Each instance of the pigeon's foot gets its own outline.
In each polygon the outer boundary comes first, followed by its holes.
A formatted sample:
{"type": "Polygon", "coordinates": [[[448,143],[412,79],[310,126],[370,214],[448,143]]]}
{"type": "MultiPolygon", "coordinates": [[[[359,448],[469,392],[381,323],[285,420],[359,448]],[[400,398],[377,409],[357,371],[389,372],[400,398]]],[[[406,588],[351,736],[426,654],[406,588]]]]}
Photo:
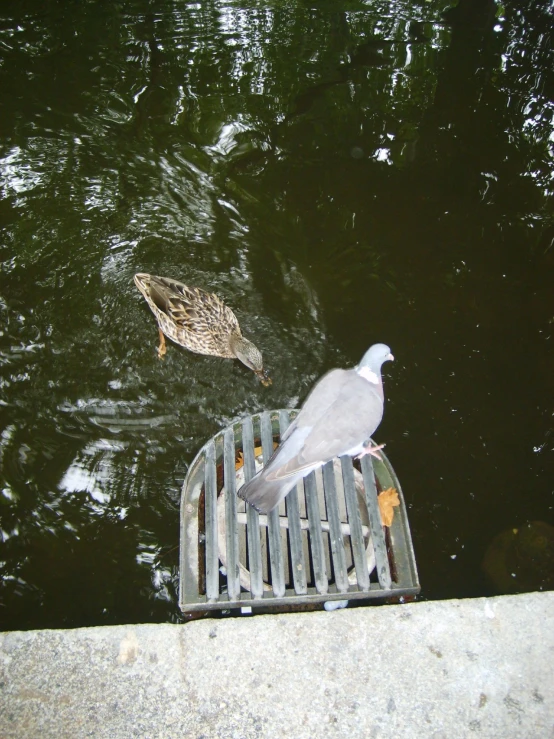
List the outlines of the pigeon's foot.
{"type": "Polygon", "coordinates": [[[379,445],[373,446],[369,442],[364,448],[364,450],[357,457],[358,460],[367,454],[369,454],[374,457],[380,461],[382,461],[381,455],[377,452],[385,447],[384,443],[379,445]]]}

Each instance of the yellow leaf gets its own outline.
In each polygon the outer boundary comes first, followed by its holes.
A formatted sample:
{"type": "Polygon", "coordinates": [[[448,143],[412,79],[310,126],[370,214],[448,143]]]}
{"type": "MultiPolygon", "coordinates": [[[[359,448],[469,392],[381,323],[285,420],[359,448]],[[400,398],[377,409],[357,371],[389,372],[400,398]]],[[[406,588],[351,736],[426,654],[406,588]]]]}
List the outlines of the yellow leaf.
{"type": "Polygon", "coordinates": [[[394,517],[394,507],[400,506],[400,502],[397,490],[393,486],[381,492],[378,496],[378,501],[382,522],[384,526],[390,527],[394,517]]]}
{"type": "Polygon", "coordinates": [[[244,460],[243,455],[241,451],[239,451],[236,456],[235,471],[239,470],[243,465],[244,464],[244,460]]]}
{"type": "MultiPolygon", "coordinates": [[[[242,452],[239,450],[236,456],[235,469],[236,470],[240,469],[244,464],[244,457],[242,452]]],[[[263,450],[261,446],[254,447],[254,457],[256,458],[261,455],[263,450]]],[[[273,446],[274,450],[278,445],[278,442],[273,442],[273,446]]]]}

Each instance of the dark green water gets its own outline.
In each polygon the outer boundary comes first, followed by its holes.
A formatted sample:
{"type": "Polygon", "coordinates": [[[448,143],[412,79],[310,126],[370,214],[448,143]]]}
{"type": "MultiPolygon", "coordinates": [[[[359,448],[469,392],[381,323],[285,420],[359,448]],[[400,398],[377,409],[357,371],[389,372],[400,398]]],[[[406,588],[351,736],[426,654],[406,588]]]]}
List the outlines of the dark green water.
{"type": "MultiPolygon", "coordinates": [[[[488,545],[499,532],[539,520],[553,525],[552,439],[554,272],[554,32],[553,3],[532,0],[501,4],[463,0],[455,10],[445,2],[233,2],[229,0],[96,2],[3,1],[0,16],[0,356],[1,362],[0,629],[179,620],[176,600],[179,492],[189,463],[204,441],[232,420],[262,408],[297,407],[317,378],[333,366],[352,366],[373,341],[389,342],[398,361],[386,367],[387,414],[375,438],[383,442],[405,489],[424,598],[476,596],[496,592],[480,567],[488,545]],[[157,360],[155,322],[131,280],[137,270],[166,275],[215,291],[235,309],[245,333],[261,348],[275,384],[265,389],[238,362],[202,357],[171,345],[164,363],[157,360]]],[[[530,587],[516,575],[514,590],[530,587]]]]}

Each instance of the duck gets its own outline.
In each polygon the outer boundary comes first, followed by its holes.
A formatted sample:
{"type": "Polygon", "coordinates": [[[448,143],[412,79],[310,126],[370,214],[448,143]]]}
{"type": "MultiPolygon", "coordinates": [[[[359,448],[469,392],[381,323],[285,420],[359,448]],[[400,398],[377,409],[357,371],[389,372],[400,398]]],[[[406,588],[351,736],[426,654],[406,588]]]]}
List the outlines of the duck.
{"type": "Polygon", "coordinates": [[[236,358],[253,371],[264,386],[271,385],[271,380],[264,369],[262,355],[258,348],[242,335],[238,320],[232,310],[216,295],[197,287],[188,286],[174,279],[145,273],[137,273],[134,277],[135,284],[147,302],[158,322],[159,338],[158,357],[162,360],[167,351],[165,337],[195,353],[226,358],[236,358]]]}

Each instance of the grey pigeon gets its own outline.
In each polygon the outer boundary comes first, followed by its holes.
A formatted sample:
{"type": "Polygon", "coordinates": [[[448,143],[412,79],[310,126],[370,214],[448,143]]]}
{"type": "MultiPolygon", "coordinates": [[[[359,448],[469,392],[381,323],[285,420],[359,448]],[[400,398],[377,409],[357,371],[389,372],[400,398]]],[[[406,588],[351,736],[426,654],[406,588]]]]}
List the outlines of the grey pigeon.
{"type": "Polygon", "coordinates": [[[326,374],[313,388],[298,415],[283,435],[280,444],[265,467],[238,491],[238,495],[262,513],[268,513],[279,504],[298,481],[337,456],[347,455],[360,457],[368,453],[380,459],[377,451],[385,445],[371,446],[370,438],[380,424],[383,415],[384,397],[381,373],[382,364],[388,360],[394,360],[389,348],[384,344],[374,344],[365,354],[358,366],[349,370],[335,369],[326,374]]]}

